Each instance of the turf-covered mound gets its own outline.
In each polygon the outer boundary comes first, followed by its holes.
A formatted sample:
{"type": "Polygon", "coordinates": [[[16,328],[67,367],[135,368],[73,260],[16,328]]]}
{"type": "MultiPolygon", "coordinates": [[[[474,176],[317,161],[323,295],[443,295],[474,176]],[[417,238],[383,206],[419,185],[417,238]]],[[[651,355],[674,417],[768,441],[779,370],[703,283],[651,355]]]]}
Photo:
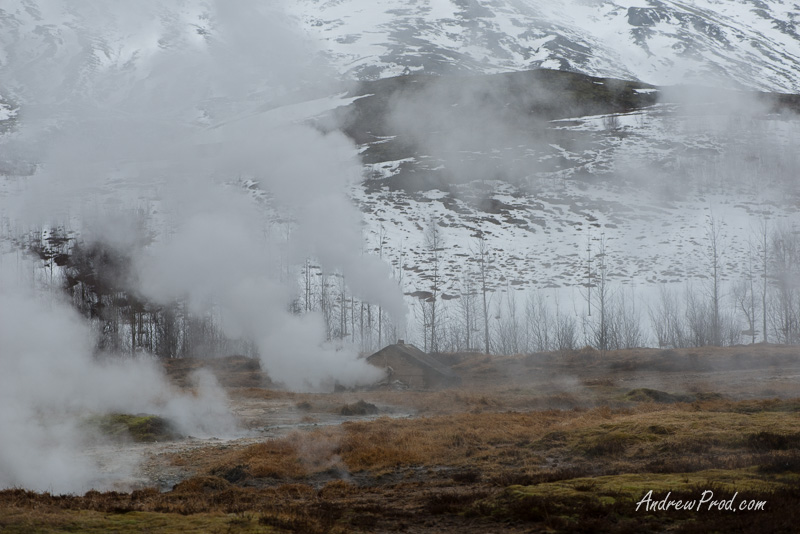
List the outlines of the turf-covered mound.
{"type": "Polygon", "coordinates": [[[363,400],[359,400],[358,402],[350,404],[345,404],[340,410],[340,414],[345,416],[364,415],[371,415],[376,414],[379,412],[378,408],[374,404],[366,402],[363,400]]]}
{"type": "Polygon", "coordinates": [[[658,390],[647,388],[639,388],[631,390],[625,394],[625,399],[630,401],[639,402],[673,403],[682,402],[692,402],[696,400],[696,397],[690,395],[672,394],[658,390]]]}

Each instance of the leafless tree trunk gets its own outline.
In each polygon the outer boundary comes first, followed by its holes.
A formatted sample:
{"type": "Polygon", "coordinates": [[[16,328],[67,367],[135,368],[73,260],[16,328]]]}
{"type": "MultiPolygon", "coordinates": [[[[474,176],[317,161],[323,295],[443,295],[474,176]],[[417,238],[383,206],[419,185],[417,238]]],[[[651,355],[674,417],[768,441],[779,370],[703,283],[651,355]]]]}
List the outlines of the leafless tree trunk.
{"type": "Polygon", "coordinates": [[[340,327],[339,338],[344,339],[347,335],[347,317],[346,294],[346,285],[345,276],[341,274],[340,281],[340,327]]]}
{"type": "Polygon", "coordinates": [[[372,351],[374,349],[373,334],[374,329],[372,311],[372,306],[368,303],[366,304],[367,318],[367,331],[366,329],[367,337],[367,346],[369,351],[372,351]]]}
{"type": "Polygon", "coordinates": [[[326,331],[326,340],[332,340],[333,320],[331,300],[328,280],[323,268],[320,271],[320,307],[324,322],[326,331]]]}
{"type": "Polygon", "coordinates": [[[618,344],[619,348],[636,348],[646,345],[644,333],[641,326],[640,317],[637,310],[635,297],[632,290],[627,297],[624,291],[620,291],[615,307],[615,315],[617,319],[618,344]]]}
{"type": "Polygon", "coordinates": [[[423,345],[423,350],[428,353],[429,350],[429,334],[428,334],[430,326],[430,308],[426,302],[422,300],[418,300],[415,304],[414,308],[414,312],[422,331],[423,345]]]}
{"type": "Polygon", "coordinates": [[[722,242],[720,225],[716,220],[713,215],[710,215],[706,230],[706,237],[708,245],[707,254],[709,273],[711,277],[710,286],[708,290],[710,299],[711,313],[710,338],[710,344],[717,346],[722,346],[722,333],[720,311],[721,287],[721,266],[722,242]]]}
{"type": "Polygon", "coordinates": [[[576,348],[578,336],[578,327],[576,319],[573,315],[565,314],[561,313],[557,302],[556,307],[556,316],[554,334],[555,346],[557,350],[563,354],[572,351],[576,348]]]}
{"type": "Polygon", "coordinates": [[[505,295],[505,306],[502,306],[502,300],[499,304],[497,312],[497,335],[496,339],[498,352],[507,355],[520,353],[519,327],[517,315],[515,294],[508,285],[505,295]]]}
{"type": "Polygon", "coordinates": [[[433,216],[429,221],[425,237],[425,246],[428,252],[428,258],[431,268],[431,275],[430,280],[431,296],[428,300],[429,305],[430,345],[430,352],[439,353],[437,331],[437,311],[440,288],[440,279],[442,239],[441,233],[437,219],[433,216]]]}
{"type": "Polygon", "coordinates": [[[800,239],[796,228],[782,227],[773,232],[771,247],[773,254],[773,276],[775,288],[775,302],[773,306],[773,325],[779,340],[786,345],[800,342],[800,239]]]}
{"type": "Polygon", "coordinates": [[[304,270],[304,299],[305,313],[311,312],[312,308],[312,302],[311,298],[312,292],[312,281],[310,259],[307,258],[305,261],[304,270]]]}
{"type": "Polygon", "coordinates": [[[686,322],[690,346],[700,347],[712,344],[714,334],[712,301],[708,301],[697,297],[694,293],[692,287],[687,285],[685,289],[686,312],[686,322]]]}
{"type": "Polygon", "coordinates": [[[761,222],[759,229],[759,243],[761,267],[762,285],[761,291],[762,311],[762,328],[763,342],[768,344],[768,336],[767,319],[768,311],[767,300],[769,272],[769,253],[768,230],[768,222],[765,217],[761,222]]]}
{"type": "Polygon", "coordinates": [[[658,346],[663,348],[667,347],[678,348],[682,348],[689,345],[684,320],[685,315],[681,314],[678,298],[673,291],[662,285],[659,289],[659,299],[656,305],[651,304],[649,311],[652,326],[657,338],[658,346]]]}
{"type": "Polygon", "coordinates": [[[598,251],[595,257],[597,264],[597,270],[594,275],[595,281],[595,293],[594,297],[597,320],[593,327],[594,333],[594,343],[597,349],[602,353],[612,348],[613,305],[611,297],[611,289],[608,279],[605,237],[601,236],[598,247],[598,251]]]}
{"type": "Polygon", "coordinates": [[[359,325],[360,338],[361,346],[361,350],[364,351],[369,350],[365,342],[364,319],[364,302],[360,302],[359,325]]]}
{"type": "Polygon", "coordinates": [[[354,297],[351,293],[350,302],[351,324],[351,343],[355,343],[356,324],[355,317],[355,308],[354,297]]]}
{"type": "Polygon", "coordinates": [[[483,328],[484,332],[484,350],[485,354],[490,354],[489,309],[489,289],[488,282],[489,270],[491,267],[491,256],[484,235],[480,234],[477,245],[477,253],[479,282],[481,287],[482,301],[483,328]]]}
{"type": "MultiPolygon", "coordinates": [[[[380,305],[378,308],[378,347],[383,347],[383,319],[382,308],[380,305]]],[[[379,231],[379,242],[378,246],[379,254],[379,258],[383,261],[383,249],[386,239],[386,232],[385,227],[381,224],[379,231]]]]}
{"type": "Polygon", "coordinates": [[[473,347],[472,332],[477,330],[476,312],[475,307],[476,293],[472,277],[472,273],[468,273],[462,276],[459,294],[459,309],[461,317],[461,325],[463,329],[463,333],[464,341],[463,348],[470,351],[473,347]]]}
{"type": "Polygon", "coordinates": [[[552,346],[551,343],[550,332],[553,326],[550,312],[540,292],[537,291],[529,294],[526,302],[525,315],[527,327],[530,333],[531,348],[537,352],[543,352],[551,350],[552,346]]]}
{"type": "Polygon", "coordinates": [[[742,314],[745,318],[748,329],[742,333],[751,337],[751,344],[755,344],[757,332],[755,325],[756,319],[755,289],[754,284],[754,274],[752,258],[752,254],[748,254],[748,268],[746,273],[746,277],[733,286],[732,294],[735,306],[742,314]]]}
{"type": "Polygon", "coordinates": [[[591,236],[591,229],[587,233],[587,261],[586,280],[585,284],[586,290],[586,299],[588,311],[588,316],[591,317],[592,313],[592,289],[594,286],[594,274],[592,268],[592,259],[591,236]]]}

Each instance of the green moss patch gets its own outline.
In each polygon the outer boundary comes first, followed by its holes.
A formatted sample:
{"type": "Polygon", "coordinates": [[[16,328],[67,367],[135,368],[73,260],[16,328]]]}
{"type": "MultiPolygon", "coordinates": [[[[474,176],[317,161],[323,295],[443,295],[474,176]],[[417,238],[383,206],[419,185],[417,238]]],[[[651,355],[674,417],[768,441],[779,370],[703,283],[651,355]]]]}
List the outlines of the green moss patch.
{"type": "Polygon", "coordinates": [[[630,474],[546,483],[533,486],[512,486],[495,499],[486,499],[473,513],[511,520],[539,523],[542,531],[561,532],[673,532],[698,534],[708,532],[794,532],[799,515],[796,511],[796,503],[800,495],[800,485],[795,478],[783,481],[762,479],[752,470],[709,470],[704,472],[668,475],[630,474]],[[760,510],[740,508],[735,512],[709,508],[708,501],[701,509],[699,502],[706,490],[713,493],[707,497],[717,502],[731,502],[733,506],[759,502],[760,510]],[[657,509],[658,504],[662,499],[673,504],[671,509],[657,509]],[[678,501],[693,507],[685,509],[674,509],[678,501]]]}
{"type": "Polygon", "coordinates": [[[148,442],[174,440],[182,437],[172,422],[162,417],[149,414],[140,414],[134,415],[118,413],[91,416],[86,422],[88,426],[113,439],[130,439],[137,442],[148,442]]]}
{"type": "Polygon", "coordinates": [[[625,474],[566,480],[539,484],[531,486],[510,486],[507,491],[512,496],[570,497],[591,496],[595,498],[608,497],[618,500],[638,500],[649,491],[653,490],[654,494],[670,492],[680,492],[691,491],[696,488],[719,488],[726,491],[753,492],[769,492],[787,487],[795,481],[794,476],[786,479],[769,478],[760,474],[754,469],[728,470],[713,469],[691,473],[679,473],[661,474],[647,473],[625,474]]]}

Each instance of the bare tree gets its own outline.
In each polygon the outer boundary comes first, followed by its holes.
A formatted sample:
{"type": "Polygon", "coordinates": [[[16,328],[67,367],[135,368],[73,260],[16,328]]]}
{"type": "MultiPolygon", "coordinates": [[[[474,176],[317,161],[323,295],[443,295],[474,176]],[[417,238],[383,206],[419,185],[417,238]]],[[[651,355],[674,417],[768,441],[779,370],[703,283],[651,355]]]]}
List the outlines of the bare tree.
{"type": "Polygon", "coordinates": [[[490,316],[489,303],[489,287],[488,282],[489,272],[491,268],[491,256],[484,234],[480,233],[478,238],[477,247],[477,251],[473,253],[477,257],[479,282],[482,299],[482,310],[484,337],[484,353],[490,354],[490,337],[489,320],[490,316]]]}
{"type": "Polygon", "coordinates": [[[472,350],[474,341],[471,333],[478,331],[476,302],[477,298],[477,294],[473,278],[473,273],[467,273],[461,277],[459,292],[459,300],[458,305],[460,314],[461,330],[463,333],[463,348],[467,350],[472,350]]]}
{"type": "Polygon", "coordinates": [[[713,317],[712,302],[703,298],[699,298],[695,293],[691,285],[685,286],[685,312],[689,346],[699,347],[713,344],[713,317]]]}
{"type": "Polygon", "coordinates": [[[651,303],[649,314],[659,347],[683,348],[689,345],[684,320],[684,316],[681,312],[677,295],[665,285],[660,285],[659,290],[659,295],[657,303],[651,303]]]}
{"type": "Polygon", "coordinates": [[[333,321],[332,306],[328,278],[323,269],[320,269],[319,275],[320,279],[320,293],[319,298],[320,308],[324,321],[326,333],[326,340],[332,340],[333,321]]]}
{"type": "MultiPolygon", "coordinates": [[[[378,246],[379,258],[383,261],[383,249],[385,244],[386,238],[386,230],[382,223],[378,233],[379,241],[378,246]]],[[[382,308],[380,305],[378,308],[378,345],[380,348],[383,344],[383,315],[382,308]]]]}
{"type": "Polygon", "coordinates": [[[620,348],[633,348],[640,347],[645,345],[645,336],[641,325],[640,316],[637,310],[635,297],[632,289],[630,293],[627,297],[625,291],[620,291],[614,305],[615,312],[614,314],[616,338],[616,345],[620,348]]]}
{"type": "Polygon", "coordinates": [[[343,339],[348,335],[347,330],[347,310],[346,287],[346,282],[345,277],[343,274],[338,277],[340,282],[339,287],[340,296],[339,300],[340,312],[339,338],[343,339]]]}
{"type": "Polygon", "coordinates": [[[438,219],[432,216],[428,224],[425,235],[425,247],[428,253],[428,260],[431,269],[429,275],[431,295],[427,300],[429,307],[428,318],[429,322],[430,342],[430,352],[435,353],[439,351],[438,347],[437,326],[437,312],[439,296],[441,289],[440,271],[441,269],[441,254],[443,243],[438,219]]]}
{"type": "Polygon", "coordinates": [[[461,325],[451,314],[452,308],[445,299],[440,299],[437,315],[437,327],[438,337],[437,344],[438,352],[453,352],[459,350],[461,343],[461,338],[463,337],[461,325]]]}
{"type": "MultiPolygon", "coordinates": [[[[720,311],[721,289],[721,263],[722,247],[721,226],[716,220],[713,215],[709,215],[706,229],[707,251],[706,253],[707,257],[710,279],[707,290],[709,298],[711,318],[709,337],[709,345],[722,346],[722,328],[720,311]]],[[[694,308],[700,310],[700,305],[694,308]]]]}
{"type": "Polygon", "coordinates": [[[529,333],[531,347],[534,351],[543,352],[551,350],[552,346],[551,335],[551,331],[554,327],[550,312],[546,303],[540,292],[536,291],[528,295],[525,308],[525,315],[526,327],[529,333]]]}
{"type": "Polygon", "coordinates": [[[605,130],[613,132],[618,132],[621,128],[621,124],[620,119],[618,114],[610,114],[603,117],[602,121],[605,130]]]}
{"type": "Polygon", "coordinates": [[[553,337],[556,350],[563,354],[574,350],[577,346],[578,334],[578,325],[574,316],[569,314],[561,313],[559,308],[558,301],[556,301],[556,316],[553,337]]]}
{"type": "Polygon", "coordinates": [[[304,265],[303,275],[304,281],[304,309],[305,313],[311,312],[312,308],[312,280],[310,259],[306,258],[304,265]]]}
{"type": "Polygon", "coordinates": [[[592,289],[594,286],[594,273],[592,269],[592,258],[591,235],[591,227],[587,232],[587,259],[586,280],[585,284],[586,290],[586,300],[588,311],[588,316],[591,317],[592,313],[592,289]]]}
{"type": "Polygon", "coordinates": [[[350,322],[351,326],[351,343],[355,344],[356,325],[355,314],[355,300],[353,295],[351,293],[350,302],[350,312],[351,318],[350,322]]]}
{"type": "Polygon", "coordinates": [[[425,300],[417,300],[413,308],[414,315],[420,327],[421,327],[423,343],[423,350],[427,353],[429,350],[429,342],[430,338],[428,333],[430,326],[430,316],[431,308],[425,300]]]}
{"type": "Polygon", "coordinates": [[[502,354],[519,354],[521,345],[520,331],[517,313],[516,297],[514,291],[508,285],[505,294],[505,307],[501,301],[497,311],[497,334],[496,339],[498,352],[502,354]]]}
{"type": "Polygon", "coordinates": [[[768,311],[767,300],[769,272],[769,258],[768,220],[765,216],[760,222],[758,237],[758,242],[760,266],[762,282],[761,292],[762,314],[762,328],[763,342],[768,344],[768,338],[767,317],[768,311]]]}
{"type": "Polygon", "coordinates": [[[771,242],[773,271],[772,277],[775,290],[775,301],[772,307],[772,316],[773,328],[779,340],[786,345],[800,342],[800,238],[797,230],[792,227],[777,228],[773,233],[771,242]]]}
{"type": "Polygon", "coordinates": [[[595,288],[594,297],[596,320],[592,326],[595,347],[602,352],[614,347],[617,343],[612,343],[613,308],[611,287],[608,280],[608,267],[606,259],[606,241],[604,235],[600,236],[598,247],[598,251],[595,257],[596,271],[593,275],[595,288]]]}
{"type": "Polygon", "coordinates": [[[751,340],[751,344],[755,344],[758,332],[756,328],[756,307],[752,248],[748,256],[748,265],[745,277],[733,286],[732,292],[735,308],[742,313],[747,323],[747,330],[741,333],[750,336],[751,340]]]}

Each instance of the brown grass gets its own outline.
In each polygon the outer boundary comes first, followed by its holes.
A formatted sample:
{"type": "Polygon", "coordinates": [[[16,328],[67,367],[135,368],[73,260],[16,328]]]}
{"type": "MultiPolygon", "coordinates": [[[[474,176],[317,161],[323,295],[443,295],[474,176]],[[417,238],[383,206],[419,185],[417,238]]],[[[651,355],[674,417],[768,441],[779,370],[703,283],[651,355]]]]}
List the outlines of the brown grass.
{"type": "Polygon", "coordinates": [[[288,479],[311,476],[334,468],[349,473],[365,472],[377,476],[400,468],[431,467],[465,470],[480,465],[480,476],[491,478],[512,470],[519,474],[541,472],[546,458],[585,468],[589,474],[637,471],[650,468],[658,472],[689,465],[691,471],[714,466],[750,466],[764,458],[753,454],[799,447],[800,420],[786,411],[765,411],[747,414],[738,412],[748,402],[711,401],[704,403],[666,405],[647,403],[624,409],[597,408],[592,410],[469,413],[408,419],[381,418],[375,421],[345,423],[339,427],[294,433],[282,439],[274,440],[233,451],[219,451],[205,462],[206,472],[222,476],[233,469],[252,478],[288,479]],[[692,454],[689,464],[678,459],[692,454]],[[596,458],[605,460],[598,467],[596,458]]]}
{"type": "Polygon", "coordinates": [[[440,465],[456,467],[470,465],[477,461],[493,465],[524,460],[538,464],[536,451],[524,448],[544,433],[547,429],[563,420],[562,412],[548,412],[463,414],[414,419],[393,419],[385,417],[371,422],[344,423],[341,427],[320,429],[312,432],[296,432],[285,438],[266,442],[228,453],[220,452],[213,458],[206,457],[209,472],[219,473],[237,466],[246,469],[250,477],[283,479],[311,475],[338,466],[352,472],[367,471],[379,474],[398,467],[440,465]]]}
{"type": "MultiPolygon", "coordinates": [[[[0,491],[0,526],[11,532],[109,531],[136,532],[119,519],[127,515],[133,524],[161,532],[255,532],[266,529],[281,532],[325,533],[409,530],[453,532],[573,531],[577,524],[593,525],[590,530],[616,532],[635,531],[642,521],[680,531],[710,517],[660,514],[635,515],[631,502],[649,488],[689,495],[704,486],[717,484],[722,495],[733,487],[753,498],[760,496],[772,503],[789,502],[800,479],[800,423],[794,401],[752,403],[715,400],[704,402],[670,404],[642,403],[622,410],[603,407],[588,410],[466,413],[407,419],[385,418],[311,430],[237,449],[206,448],[183,458],[206,474],[186,480],[166,494],[150,489],[126,493],[88,493],[83,496],[56,496],[16,490],[0,491]]],[[[745,526],[752,529],[759,517],[742,515],[745,526]]],[[[725,516],[720,522],[736,530],[725,516]]],[[[772,522],[776,515],[761,514],[772,522]]]]}
{"type": "MultiPolygon", "coordinates": [[[[782,399],[735,398],[755,395],[764,386],[753,380],[736,390],[722,386],[741,383],[699,369],[765,369],[778,377],[776,369],[798,359],[797,353],[781,346],[661,351],[644,349],[601,354],[589,351],[494,358],[481,355],[461,355],[457,366],[465,381],[464,387],[440,391],[360,391],[333,394],[302,394],[247,386],[232,378],[229,384],[239,384],[228,390],[253,415],[253,428],[271,424],[266,408],[282,410],[298,419],[329,421],[343,406],[362,399],[379,407],[417,413],[415,418],[385,418],[298,431],[254,445],[210,446],[173,455],[172,462],[189,467],[200,474],[179,484],[171,492],[143,489],[132,493],[90,492],[82,496],[55,496],[18,490],[0,491],[0,532],[706,532],[712,527],[718,531],[792,532],[800,519],[800,399],[788,395],[792,384],[768,387],[781,390],[782,399]],[[725,496],[733,489],[765,500],[773,507],[760,515],[636,514],[631,503],[649,488],[694,497],[706,485],[725,496]],[[684,390],[667,389],[674,397],[700,399],[692,402],[658,403],[657,393],[629,401],[626,392],[645,387],[659,389],[659,385],[631,384],[630,377],[658,368],[668,383],[680,383],[684,390]],[[689,370],[698,376],[697,382],[669,382],[689,370]]],[[[232,361],[233,369],[216,371],[244,377],[253,363],[232,361]]],[[[176,377],[188,367],[176,361],[176,377]]]]}

